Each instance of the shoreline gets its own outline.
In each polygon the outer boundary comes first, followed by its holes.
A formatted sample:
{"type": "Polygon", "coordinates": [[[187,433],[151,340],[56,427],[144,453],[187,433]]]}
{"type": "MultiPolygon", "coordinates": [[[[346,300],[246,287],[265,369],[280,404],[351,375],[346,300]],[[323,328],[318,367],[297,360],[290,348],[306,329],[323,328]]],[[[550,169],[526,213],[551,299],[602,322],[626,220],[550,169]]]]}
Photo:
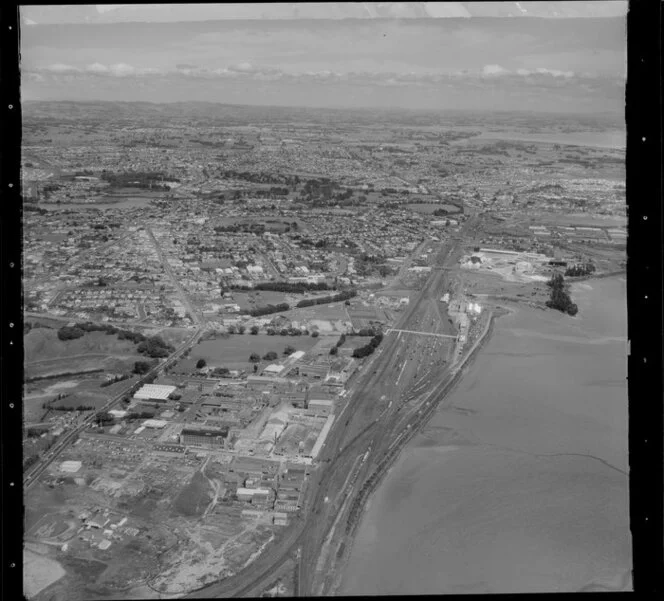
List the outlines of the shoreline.
{"type": "MultiPolygon", "coordinates": [[[[343,536],[337,548],[343,547],[342,555],[337,558],[335,554],[330,553],[333,559],[332,564],[338,563],[335,570],[337,574],[327,592],[323,591],[324,596],[336,596],[342,584],[346,570],[356,539],[356,535],[370,505],[374,494],[390,472],[403,452],[416,436],[420,434],[435,414],[441,404],[454,390],[462,380],[468,369],[491,338],[494,330],[495,320],[516,311],[497,306],[492,313],[482,333],[465,355],[451,371],[451,379],[446,383],[437,400],[432,403],[416,427],[411,428],[410,432],[397,444],[395,449],[390,453],[389,464],[383,468],[378,467],[376,480],[363,503],[359,516],[352,525],[349,533],[343,536]]],[[[347,592],[343,592],[342,596],[353,596],[347,592]]]]}

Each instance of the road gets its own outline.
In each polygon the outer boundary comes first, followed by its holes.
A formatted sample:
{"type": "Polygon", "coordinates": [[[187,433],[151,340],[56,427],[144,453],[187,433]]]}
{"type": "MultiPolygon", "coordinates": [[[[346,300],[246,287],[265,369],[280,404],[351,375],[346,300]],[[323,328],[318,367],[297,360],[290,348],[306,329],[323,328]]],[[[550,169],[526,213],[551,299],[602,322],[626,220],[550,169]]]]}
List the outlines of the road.
{"type": "MultiPolygon", "coordinates": [[[[346,496],[356,499],[364,481],[380,462],[386,449],[394,440],[394,424],[401,422],[402,396],[417,384],[427,381],[427,374],[418,374],[417,369],[397,385],[396,380],[401,378],[404,362],[431,365],[431,349],[436,345],[450,344],[440,339],[434,339],[426,344],[417,336],[399,333],[395,336],[386,336],[372,357],[365,363],[360,376],[347,395],[349,401],[335,422],[318,458],[318,467],[311,475],[302,511],[280,541],[235,575],[190,594],[186,598],[240,597],[259,590],[261,586],[267,586],[284,564],[299,553],[298,580],[298,595],[316,595],[316,568],[323,544],[335,521],[346,496]],[[367,459],[361,465],[350,494],[344,487],[358,457],[368,452],[367,459]]],[[[423,288],[405,310],[394,327],[398,329],[414,329],[428,325],[442,333],[452,333],[449,322],[438,319],[436,306],[447,284],[448,270],[433,270],[423,288]]],[[[444,243],[435,260],[443,266],[453,264],[460,255],[458,240],[444,243]]],[[[440,382],[449,371],[439,370],[430,375],[430,382],[440,382]]],[[[474,220],[468,220],[462,229],[464,233],[474,226],[474,220]]]]}
{"type": "Polygon", "coordinates": [[[70,444],[76,440],[79,434],[90,426],[94,419],[97,412],[107,411],[120,401],[127,393],[137,388],[153,375],[157,375],[176,360],[189,346],[194,345],[203,333],[203,328],[198,328],[195,332],[161,363],[154,367],[137,382],[129,384],[119,393],[112,398],[102,407],[90,415],[77,427],[59,437],[54,445],[38,463],[29,468],[24,478],[24,491],[34,484],[45,470],[70,444]]]}
{"type": "Polygon", "coordinates": [[[179,282],[178,278],[175,275],[170,264],[164,255],[160,245],[150,228],[146,226],[145,230],[152,242],[158,255],[159,259],[163,266],[172,283],[176,289],[179,297],[183,305],[187,310],[194,324],[200,325],[202,321],[201,317],[197,311],[194,308],[186,293],[179,282]]]}

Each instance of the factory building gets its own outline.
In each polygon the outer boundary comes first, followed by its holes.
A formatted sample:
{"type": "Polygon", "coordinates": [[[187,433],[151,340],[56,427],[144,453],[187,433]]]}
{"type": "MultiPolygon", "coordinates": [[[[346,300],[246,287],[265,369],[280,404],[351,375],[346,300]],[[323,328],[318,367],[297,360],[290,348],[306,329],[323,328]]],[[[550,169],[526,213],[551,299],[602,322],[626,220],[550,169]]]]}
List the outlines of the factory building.
{"type": "Polygon", "coordinates": [[[134,394],[134,399],[145,400],[165,401],[177,388],[176,386],[161,385],[153,384],[145,384],[134,394]]]}
{"type": "Polygon", "coordinates": [[[180,435],[180,443],[185,445],[192,446],[223,447],[229,432],[228,427],[216,429],[199,429],[187,428],[183,429],[180,435]]]}
{"type": "Polygon", "coordinates": [[[316,380],[324,380],[327,376],[329,372],[329,365],[323,364],[313,364],[309,365],[300,365],[298,368],[299,375],[303,377],[310,378],[316,380]]]}

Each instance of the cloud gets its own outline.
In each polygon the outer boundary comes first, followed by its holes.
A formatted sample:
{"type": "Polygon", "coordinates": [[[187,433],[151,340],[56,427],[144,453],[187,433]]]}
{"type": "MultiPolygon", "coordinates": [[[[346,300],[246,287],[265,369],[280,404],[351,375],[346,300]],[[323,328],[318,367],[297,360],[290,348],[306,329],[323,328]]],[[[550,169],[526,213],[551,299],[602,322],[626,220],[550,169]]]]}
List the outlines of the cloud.
{"type": "Polygon", "coordinates": [[[62,74],[71,73],[76,73],[80,71],[79,69],[73,66],[65,64],[60,63],[56,63],[48,66],[45,70],[52,73],[58,73],[62,74]]]}
{"type": "Polygon", "coordinates": [[[90,73],[105,74],[109,73],[109,68],[106,66],[97,62],[85,67],[85,71],[90,73]]]}
{"type": "Polygon", "coordinates": [[[535,70],[535,72],[541,75],[550,75],[554,77],[561,77],[570,78],[574,76],[574,71],[559,71],[561,70],[542,68],[540,67],[535,70]]]}
{"type": "Polygon", "coordinates": [[[41,81],[32,76],[32,81],[59,83],[58,79],[73,78],[89,85],[101,78],[109,80],[118,79],[131,79],[137,83],[162,81],[174,86],[187,86],[186,82],[240,81],[263,83],[279,81],[291,85],[331,86],[346,85],[362,87],[369,86],[397,89],[412,87],[451,91],[455,87],[481,89],[491,81],[494,91],[497,84],[513,91],[566,89],[575,93],[587,89],[582,86],[587,84],[593,90],[613,90],[624,85],[624,79],[596,76],[586,77],[590,74],[539,67],[534,69],[519,68],[513,72],[497,64],[488,64],[478,70],[446,72],[435,71],[381,72],[357,70],[344,73],[327,69],[300,71],[287,71],[243,61],[238,63],[211,68],[182,63],[167,69],[147,68],[126,63],[104,64],[97,62],[80,67],[59,63],[35,69],[25,69],[26,76],[31,73],[41,76],[41,81]]]}
{"type": "Polygon", "coordinates": [[[495,64],[491,64],[489,65],[485,65],[482,70],[482,74],[488,76],[500,75],[507,74],[508,70],[504,69],[502,66],[495,64]]]}
{"type": "Polygon", "coordinates": [[[245,73],[250,73],[255,71],[255,70],[251,63],[247,62],[242,62],[238,64],[227,67],[229,71],[233,71],[245,73]]]}

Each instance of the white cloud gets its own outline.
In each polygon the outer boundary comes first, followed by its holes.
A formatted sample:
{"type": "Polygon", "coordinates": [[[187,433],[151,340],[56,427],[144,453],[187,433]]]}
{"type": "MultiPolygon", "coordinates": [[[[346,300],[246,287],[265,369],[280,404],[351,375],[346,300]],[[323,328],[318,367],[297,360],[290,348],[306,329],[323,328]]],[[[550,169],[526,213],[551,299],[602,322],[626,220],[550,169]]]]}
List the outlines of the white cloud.
{"type": "Polygon", "coordinates": [[[549,75],[555,77],[562,77],[569,78],[574,76],[574,71],[563,71],[555,69],[537,68],[535,72],[542,75],[549,75]]]}
{"type": "Polygon", "coordinates": [[[242,62],[235,65],[229,66],[228,70],[247,73],[253,72],[255,70],[251,63],[247,62],[242,62]]]}
{"type": "Polygon", "coordinates": [[[112,75],[117,76],[130,76],[136,74],[136,69],[132,66],[125,63],[118,63],[109,66],[109,70],[112,75]]]}
{"type": "Polygon", "coordinates": [[[501,66],[496,64],[491,64],[489,65],[485,65],[482,70],[482,74],[490,76],[493,75],[503,75],[509,72],[501,66]]]}
{"type": "Polygon", "coordinates": [[[80,70],[73,66],[65,64],[59,63],[46,66],[45,70],[55,73],[70,73],[77,72],[80,70]]]}
{"type": "Polygon", "coordinates": [[[94,73],[105,74],[109,72],[109,68],[106,66],[97,62],[86,66],[85,69],[88,72],[94,73]]]}

